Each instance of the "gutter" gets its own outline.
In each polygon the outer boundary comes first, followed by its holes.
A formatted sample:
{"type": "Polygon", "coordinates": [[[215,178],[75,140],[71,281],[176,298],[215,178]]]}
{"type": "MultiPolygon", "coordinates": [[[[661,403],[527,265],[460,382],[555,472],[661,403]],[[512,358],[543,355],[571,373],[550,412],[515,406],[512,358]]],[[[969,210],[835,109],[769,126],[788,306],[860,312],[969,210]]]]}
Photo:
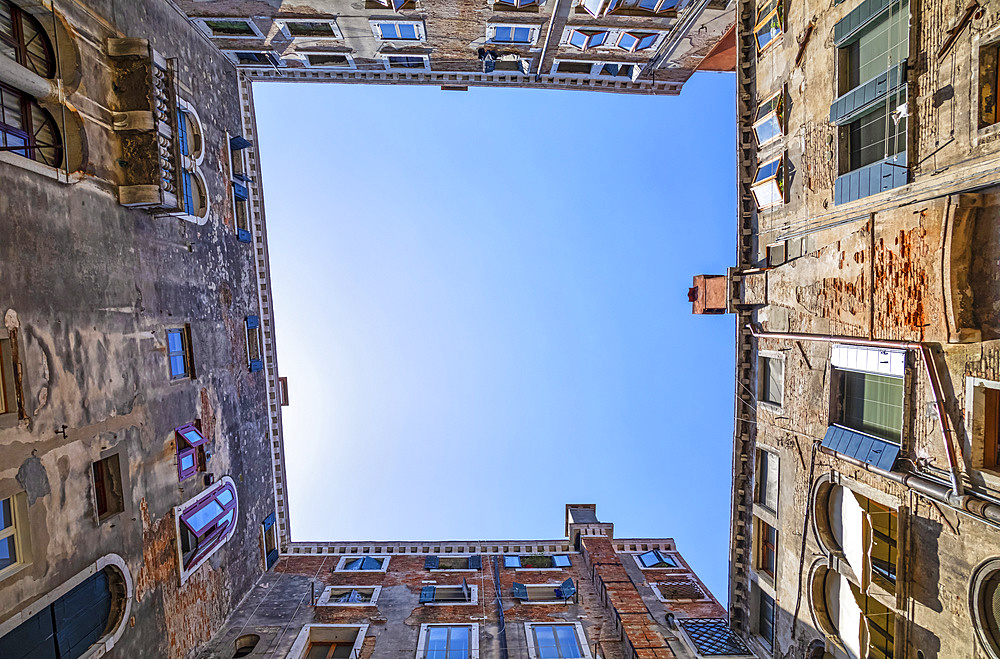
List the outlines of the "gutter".
{"type": "Polygon", "coordinates": [[[970,514],[994,527],[1000,528],[1000,506],[977,495],[966,493],[958,472],[958,455],[951,438],[954,433],[950,418],[945,410],[939,375],[929,345],[917,342],[878,340],[817,334],[765,332],[756,328],[752,323],[745,326],[756,339],[766,338],[852,344],[875,347],[911,349],[920,351],[935,400],[934,404],[938,414],[944,445],[950,464],[950,486],[923,475],[912,472],[887,471],[820,446],[821,451],[856,466],[881,475],[960,512],[970,514]]]}
{"type": "Polygon", "coordinates": [[[549,22],[545,38],[538,62],[538,69],[535,74],[535,81],[536,83],[541,81],[542,69],[548,48],[550,38],[559,9],[560,0],[555,0],[549,22]]]}

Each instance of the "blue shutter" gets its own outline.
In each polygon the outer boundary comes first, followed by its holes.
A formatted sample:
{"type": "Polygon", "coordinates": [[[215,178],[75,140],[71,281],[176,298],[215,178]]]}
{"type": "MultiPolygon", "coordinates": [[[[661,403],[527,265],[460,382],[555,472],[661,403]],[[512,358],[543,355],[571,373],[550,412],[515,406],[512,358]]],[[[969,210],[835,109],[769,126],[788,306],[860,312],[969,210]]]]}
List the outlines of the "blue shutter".
{"type": "Polygon", "coordinates": [[[230,146],[231,150],[235,151],[250,147],[253,144],[245,138],[241,136],[235,136],[230,138],[230,146]]]}
{"type": "Polygon", "coordinates": [[[577,590],[572,578],[569,578],[561,584],[559,588],[556,591],[556,596],[562,599],[568,599],[574,596],[577,590]]]}
{"type": "Polygon", "coordinates": [[[514,598],[523,600],[527,600],[528,598],[527,590],[525,585],[515,582],[512,585],[512,593],[514,598]]]}
{"type": "Polygon", "coordinates": [[[255,315],[248,315],[246,319],[246,323],[247,329],[255,329],[259,328],[259,317],[255,315]]]}
{"type": "Polygon", "coordinates": [[[888,9],[890,5],[890,0],[865,0],[834,26],[834,46],[840,47],[846,44],[859,34],[861,30],[888,9]]]}
{"type": "Polygon", "coordinates": [[[250,233],[247,229],[237,228],[237,237],[240,242],[248,243],[252,243],[252,238],[250,233]]]}
{"type": "Polygon", "coordinates": [[[426,586],[421,589],[420,598],[420,603],[434,602],[435,596],[435,586],[426,586]]]}
{"type": "Polygon", "coordinates": [[[381,570],[382,566],[382,562],[375,558],[369,556],[365,556],[362,560],[360,569],[365,570],[381,570]]]}
{"type": "Polygon", "coordinates": [[[236,199],[244,201],[248,200],[249,196],[248,187],[240,183],[234,181],[232,182],[233,188],[233,194],[236,199]]]}
{"type": "Polygon", "coordinates": [[[22,623],[5,635],[0,638],[0,657],[29,657],[33,659],[60,659],[56,649],[51,607],[45,607],[41,611],[22,623]]]}
{"type": "Polygon", "coordinates": [[[471,593],[466,579],[463,578],[462,587],[462,591],[464,599],[467,602],[471,601],[471,593]]]}
{"type": "Polygon", "coordinates": [[[836,452],[849,456],[887,471],[892,471],[901,447],[885,441],[844,427],[834,425],[829,427],[824,437],[822,445],[836,452]]]}
{"type": "MultiPolygon", "coordinates": [[[[267,571],[275,565],[279,558],[279,551],[277,547],[268,553],[265,558],[266,567],[267,571]]],[[[274,526],[276,519],[275,514],[273,511],[264,521],[262,525],[264,533],[266,533],[274,526]]]]}
{"type": "Polygon", "coordinates": [[[834,197],[835,205],[846,203],[908,184],[907,155],[904,151],[886,159],[858,169],[838,177],[835,182],[834,197]]]}
{"type": "Polygon", "coordinates": [[[51,607],[60,659],[70,659],[79,657],[103,635],[111,614],[111,594],[107,572],[101,570],[60,598],[51,607]]]}
{"type": "Polygon", "coordinates": [[[554,555],[552,558],[554,567],[568,567],[571,565],[569,557],[565,555],[554,555]]]}
{"type": "Polygon", "coordinates": [[[843,125],[849,123],[871,109],[897,89],[906,84],[906,64],[905,60],[886,71],[859,85],[845,94],[837,98],[831,106],[829,118],[831,122],[837,125],[843,125]]]}
{"type": "Polygon", "coordinates": [[[357,590],[352,589],[347,599],[347,603],[361,603],[362,601],[360,594],[357,590]]]}
{"type": "Polygon", "coordinates": [[[469,557],[468,568],[478,570],[482,568],[482,557],[479,555],[474,555],[469,557]]]}
{"type": "Polygon", "coordinates": [[[439,556],[427,556],[425,559],[424,569],[437,569],[439,565],[439,556]]]}

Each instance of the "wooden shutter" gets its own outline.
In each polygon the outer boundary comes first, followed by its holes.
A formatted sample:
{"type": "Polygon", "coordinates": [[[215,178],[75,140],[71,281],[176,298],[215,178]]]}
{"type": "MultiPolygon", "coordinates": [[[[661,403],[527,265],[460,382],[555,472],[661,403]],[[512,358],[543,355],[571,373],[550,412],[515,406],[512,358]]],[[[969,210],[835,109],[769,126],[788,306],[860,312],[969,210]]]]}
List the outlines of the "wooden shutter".
{"type": "Polygon", "coordinates": [[[994,389],[984,389],[985,399],[984,442],[985,453],[984,458],[984,466],[988,468],[996,468],[1000,459],[1000,390],[994,389]]]}

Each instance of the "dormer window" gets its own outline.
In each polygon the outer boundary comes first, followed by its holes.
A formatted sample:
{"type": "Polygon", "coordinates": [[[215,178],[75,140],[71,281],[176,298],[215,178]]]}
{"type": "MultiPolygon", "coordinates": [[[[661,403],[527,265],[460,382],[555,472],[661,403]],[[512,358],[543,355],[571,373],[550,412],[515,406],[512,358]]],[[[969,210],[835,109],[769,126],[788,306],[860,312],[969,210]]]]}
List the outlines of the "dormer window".
{"type": "Polygon", "coordinates": [[[679,567],[676,560],[666,553],[659,550],[654,550],[636,555],[636,559],[640,567],[644,569],[673,568],[679,567]]]}

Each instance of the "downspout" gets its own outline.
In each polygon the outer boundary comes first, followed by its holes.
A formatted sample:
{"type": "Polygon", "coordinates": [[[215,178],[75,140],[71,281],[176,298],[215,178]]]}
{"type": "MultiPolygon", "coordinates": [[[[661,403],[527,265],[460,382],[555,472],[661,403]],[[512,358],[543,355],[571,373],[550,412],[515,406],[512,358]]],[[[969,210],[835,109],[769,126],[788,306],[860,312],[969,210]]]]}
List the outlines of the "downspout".
{"type": "Polygon", "coordinates": [[[502,599],[502,595],[499,566],[499,556],[492,557],[494,577],[494,585],[496,593],[496,600],[499,630],[498,632],[500,648],[499,659],[508,659],[508,650],[502,599]]]}
{"type": "Polygon", "coordinates": [[[971,515],[993,527],[1000,529],[1000,505],[973,494],[966,494],[958,477],[955,458],[950,439],[951,428],[950,419],[945,412],[937,370],[928,346],[922,343],[886,340],[877,340],[802,333],[776,333],[760,331],[751,323],[746,327],[755,338],[767,338],[852,344],[876,347],[913,349],[921,351],[934,396],[946,448],[952,465],[951,476],[951,487],[926,476],[910,472],[896,472],[884,470],[852,457],[841,454],[821,446],[821,451],[855,466],[880,475],[960,512],[971,515]]]}
{"type": "Polygon", "coordinates": [[[0,56],[0,81],[32,96],[41,101],[52,103],[61,103],[61,98],[59,82],[43,78],[6,56],[0,56]]]}
{"type": "Polygon", "coordinates": [[[546,55],[550,38],[555,21],[557,18],[560,2],[560,0],[554,0],[553,9],[550,17],[545,39],[543,43],[543,47],[539,56],[538,67],[535,76],[535,81],[536,83],[541,81],[542,69],[546,55]]]}
{"type": "Polygon", "coordinates": [[[757,329],[753,324],[749,324],[748,329],[755,338],[767,338],[853,344],[874,347],[911,349],[920,351],[925,370],[934,398],[934,404],[937,412],[945,450],[949,463],[952,492],[958,496],[964,496],[964,486],[959,476],[958,459],[952,440],[953,430],[950,418],[945,409],[937,367],[930,349],[925,343],[913,342],[869,339],[805,333],[784,333],[764,332],[757,329]]]}

